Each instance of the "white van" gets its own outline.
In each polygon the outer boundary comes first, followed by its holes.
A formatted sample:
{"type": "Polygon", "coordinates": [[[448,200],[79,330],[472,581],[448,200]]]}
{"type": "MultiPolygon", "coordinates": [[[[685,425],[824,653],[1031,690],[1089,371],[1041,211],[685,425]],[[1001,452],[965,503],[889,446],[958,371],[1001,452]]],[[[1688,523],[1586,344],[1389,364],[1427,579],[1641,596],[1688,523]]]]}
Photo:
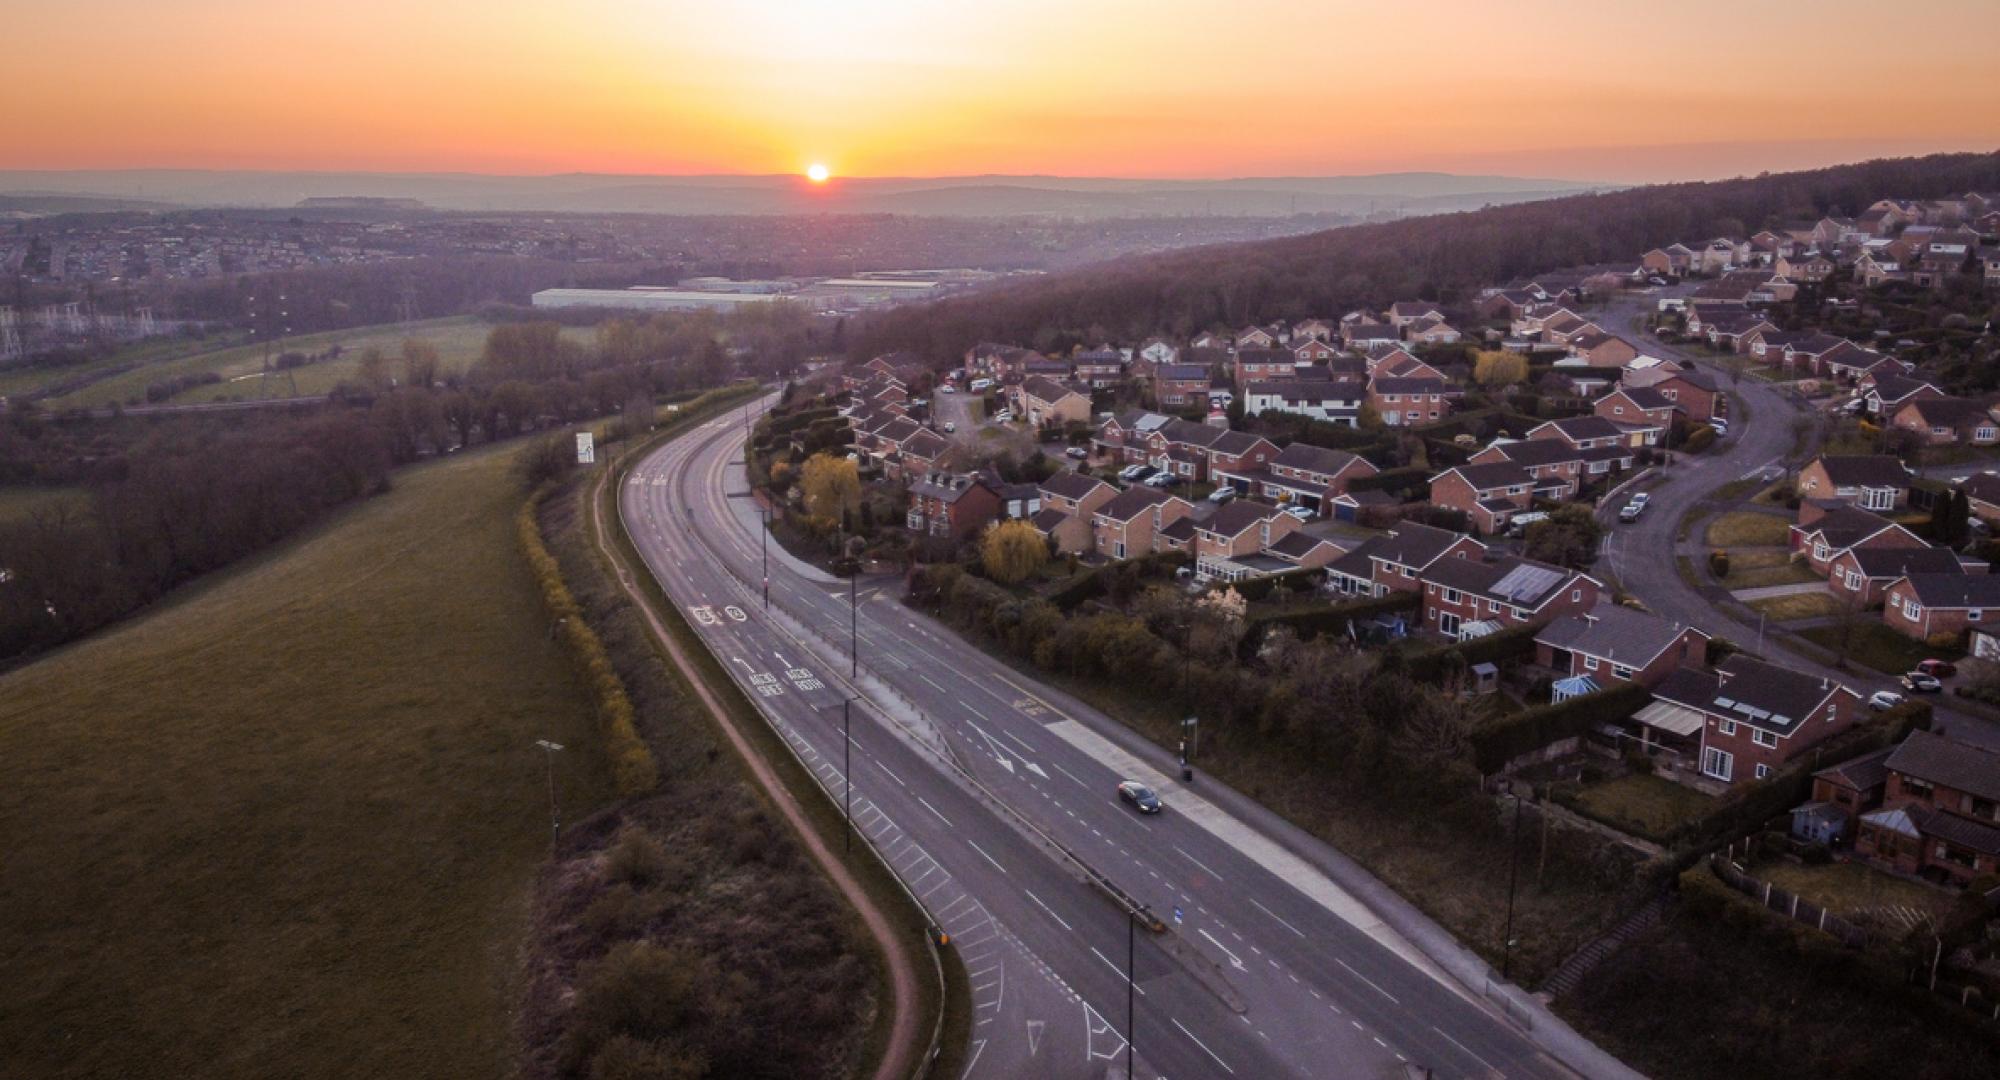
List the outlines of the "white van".
{"type": "Polygon", "coordinates": [[[981,393],[992,388],[994,384],[992,379],[982,378],[973,381],[970,385],[969,390],[974,393],[981,393]]]}
{"type": "Polygon", "coordinates": [[[1549,513],[1536,511],[1521,514],[1512,518],[1508,531],[1508,535],[1516,538],[1523,537],[1528,527],[1542,521],[1548,520],[1549,513]]]}

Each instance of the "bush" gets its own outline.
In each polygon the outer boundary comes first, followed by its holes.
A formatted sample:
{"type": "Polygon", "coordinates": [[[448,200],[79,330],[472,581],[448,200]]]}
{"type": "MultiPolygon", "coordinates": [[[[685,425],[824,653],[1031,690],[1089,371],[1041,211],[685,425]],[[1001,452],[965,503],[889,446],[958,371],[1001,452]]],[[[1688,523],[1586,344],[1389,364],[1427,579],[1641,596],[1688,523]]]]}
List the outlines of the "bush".
{"type": "Polygon", "coordinates": [[[1301,568],[1267,576],[1233,583],[1233,587],[1247,600],[1254,602],[1267,599],[1282,583],[1288,588],[1296,588],[1301,582],[1309,588],[1324,579],[1324,570],[1317,568],[1301,568]]]}
{"type": "Polygon", "coordinates": [[[1417,609],[1421,599],[1418,593],[1397,591],[1384,596],[1351,601],[1330,606],[1256,616],[1248,622],[1242,641],[1243,656],[1253,655],[1272,630],[1281,627],[1288,628],[1304,640],[1330,632],[1343,633],[1351,620],[1357,626],[1386,614],[1417,609]]]}
{"type": "Polygon", "coordinates": [[[1709,555],[1709,563],[1712,574],[1719,579],[1727,577],[1730,569],[1730,560],[1727,552],[1721,549],[1716,549],[1709,555]]]}
{"type": "Polygon", "coordinates": [[[1434,648],[1407,656],[1406,661],[1410,676],[1422,682],[1435,682],[1454,664],[1454,656],[1467,668],[1480,663],[1499,663],[1533,653],[1534,639],[1541,629],[1539,625],[1517,625],[1471,640],[1434,648]]]}
{"type": "Polygon", "coordinates": [[[1704,452],[1713,445],[1717,437],[1714,428],[1701,424],[1687,438],[1682,447],[1683,452],[1692,454],[1704,452]]]}
{"type": "Polygon", "coordinates": [[[1483,774],[1498,773],[1510,761],[1564,739],[1583,735],[1595,725],[1621,721],[1643,706],[1652,697],[1648,689],[1635,683],[1619,683],[1613,687],[1553,704],[1527,709],[1475,729],[1471,734],[1475,763],[1483,774]]]}

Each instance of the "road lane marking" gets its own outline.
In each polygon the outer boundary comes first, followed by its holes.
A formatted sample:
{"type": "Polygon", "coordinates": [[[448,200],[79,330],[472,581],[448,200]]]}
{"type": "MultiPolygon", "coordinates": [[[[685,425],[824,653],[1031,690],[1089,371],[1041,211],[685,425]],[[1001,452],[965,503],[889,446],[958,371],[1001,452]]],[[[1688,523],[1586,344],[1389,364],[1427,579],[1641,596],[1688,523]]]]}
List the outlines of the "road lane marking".
{"type": "Polygon", "coordinates": [[[1202,863],[1192,855],[1177,845],[1173,845],[1175,850],[1220,882],[1224,880],[1222,875],[1202,863]]]}
{"type": "Polygon", "coordinates": [[[1195,1036],[1176,1019],[1170,1018],[1173,1025],[1200,1048],[1230,1075],[1234,1075],[1234,1070],[1195,1036]]]}
{"type": "Polygon", "coordinates": [[[1073,928],[1030,890],[1022,889],[1023,893],[1066,929],[1074,932],[1073,928]]]}
{"type": "Polygon", "coordinates": [[[1432,1024],[1432,1030],[1461,1051],[1471,1057],[1491,1073],[1497,1075],[1500,1071],[1488,1061],[1438,1027],[1432,1024]]]}
{"type": "Polygon", "coordinates": [[[871,756],[869,760],[879,769],[900,785],[907,788],[908,785],[896,774],[878,760],[871,756]]]}
{"type": "Polygon", "coordinates": [[[1005,867],[1000,864],[989,854],[974,841],[968,839],[968,843],[977,852],[998,870],[1005,874],[1007,873],[1005,867]]]}
{"type": "MultiPolygon", "coordinates": [[[[1127,978],[1127,972],[1101,953],[1096,947],[1092,946],[1089,950],[1101,960],[1122,978],[1127,978]]],[[[1147,994],[1145,988],[1138,986],[1135,981],[1132,986],[1141,997],[1147,994]]]]}
{"type": "Polygon", "coordinates": [[[1051,766],[1081,786],[1088,788],[1090,786],[1057,763],[1051,762],[1051,766]]]}
{"type": "Polygon", "coordinates": [[[1252,897],[1250,902],[1268,916],[1301,938],[1305,939],[1306,935],[1288,922],[1278,916],[1252,897]]]}
{"type": "Polygon", "coordinates": [[[1342,967],[1388,999],[1393,1003],[1400,1005],[1400,1001],[1395,996],[1390,994],[1380,986],[1360,973],[1344,961],[1336,957],[1335,961],[1342,967]]]}
{"type": "Polygon", "coordinates": [[[922,804],[941,821],[949,827],[953,827],[952,822],[927,801],[918,795],[918,801],[922,804]]]}
{"type": "Polygon", "coordinates": [[[1240,958],[1225,946],[1205,929],[1198,928],[1196,932],[1208,940],[1218,949],[1229,957],[1232,966],[1239,970],[1245,970],[1243,963],[1240,958]]]}

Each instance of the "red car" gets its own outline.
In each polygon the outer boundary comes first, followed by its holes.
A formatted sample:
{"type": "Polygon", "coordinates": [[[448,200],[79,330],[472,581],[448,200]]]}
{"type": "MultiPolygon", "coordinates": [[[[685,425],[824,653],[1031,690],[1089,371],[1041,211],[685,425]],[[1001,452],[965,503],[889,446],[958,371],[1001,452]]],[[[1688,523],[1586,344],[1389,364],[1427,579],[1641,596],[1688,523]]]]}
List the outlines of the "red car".
{"type": "Polygon", "coordinates": [[[1940,679],[1949,678],[1956,674],[1955,664],[1939,659],[1927,659],[1916,665],[1916,670],[1940,679]]]}

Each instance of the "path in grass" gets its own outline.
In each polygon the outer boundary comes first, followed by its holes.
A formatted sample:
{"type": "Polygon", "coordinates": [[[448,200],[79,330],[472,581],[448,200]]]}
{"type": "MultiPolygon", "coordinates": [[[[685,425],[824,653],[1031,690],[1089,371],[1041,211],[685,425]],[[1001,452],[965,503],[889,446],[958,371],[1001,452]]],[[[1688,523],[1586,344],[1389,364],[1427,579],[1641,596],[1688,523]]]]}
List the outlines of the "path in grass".
{"type": "Polygon", "coordinates": [[[606,785],[591,761],[592,721],[547,624],[513,534],[520,493],[503,447],[398,474],[397,486],[302,539],[187,590],[154,612],[0,678],[0,838],[0,1076],[445,1077],[504,1075],[513,1060],[508,1016],[529,884],[549,840],[542,736],[571,746],[558,762],[566,815],[598,801],[606,785]]]}

